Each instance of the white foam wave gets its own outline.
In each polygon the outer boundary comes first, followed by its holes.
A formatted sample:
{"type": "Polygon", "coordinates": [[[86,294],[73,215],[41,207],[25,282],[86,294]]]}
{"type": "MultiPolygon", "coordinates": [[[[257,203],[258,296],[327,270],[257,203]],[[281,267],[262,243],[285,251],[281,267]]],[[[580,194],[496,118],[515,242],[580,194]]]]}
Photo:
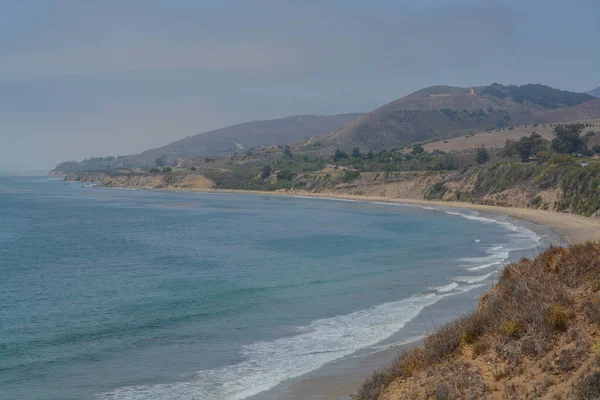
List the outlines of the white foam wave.
{"type": "Polygon", "coordinates": [[[462,258],[458,261],[473,263],[473,264],[488,263],[500,263],[508,259],[509,255],[509,251],[503,248],[499,249],[497,247],[493,247],[486,250],[489,255],[481,257],[474,257],[462,258]]]}
{"type": "Polygon", "coordinates": [[[498,225],[510,231],[510,236],[514,245],[511,250],[518,250],[529,249],[535,247],[541,243],[541,238],[534,232],[522,226],[517,225],[510,222],[498,219],[483,217],[476,213],[470,214],[453,211],[446,211],[447,214],[459,216],[463,218],[484,223],[493,224],[498,225]]]}
{"type": "Polygon", "coordinates": [[[452,291],[459,287],[459,284],[455,282],[452,282],[452,283],[445,285],[444,285],[438,287],[432,288],[433,291],[437,293],[443,293],[452,291]]]}
{"type": "Polygon", "coordinates": [[[422,206],[421,209],[433,211],[440,211],[440,209],[438,208],[427,206],[422,206]]]}
{"type": "Polygon", "coordinates": [[[492,272],[487,274],[479,276],[461,276],[453,278],[453,281],[460,283],[465,283],[470,284],[480,282],[485,280],[491,277],[495,272],[492,272]]]}
{"type": "Polygon", "coordinates": [[[359,350],[373,346],[387,339],[402,328],[425,308],[445,297],[473,289],[467,286],[463,290],[440,294],[430,293],[383,304],[367,309],[357,311],[349,314],[315,321],[306,326],[299,328],[300,335],[268,341],[257,342],[244,347],[241,352],[244,362],[222,368],[197,372],[192,379],[175,383],[146,386],[126,387],[102,395],[102,399],[135,400],[141,399],[150,400],[190,399],[194,398],[210,400],[240,400],[270,389],[285,380],[299,376],[315,370],[330,362],[349,356],[359,350]]]}
{"type": "Polygon", "coordinates": [[[467,267],[466,269],[470,271],[476,271],[490,268],[496,266],[501,266],[502,264],[502,262],[493,262],[491,263],[490,263],[479,265],[472,267],[467,267]]]}
{"type": "Polygon", "coordinates": [[[362,201],[356,200],[343,198],[331,197],[318,197],[320,198],[328,200],[338,201],[349,202],[360,202],[362,201]]]}
{"type": "Polygon", "coordinates": [[[402,204],[397,203],[385,202],[381,202],[373,201],[372,204],[382,205],[395,206],[399,206],[402,204]]]}
{"type": "MultiPolygon", "coordinates": [[[[242,362],[221,368],[196,372],[193,377],[179,382],[121,388],[101,396],[104,399],[129,400],[153,400],[190,399],[241,400],[272,388],[285,380],[303,375],[319,368],[326,364],[349,356],[362,349],[369,349],[391,337],[413,319],[424,309],[445,297],[469,291],[486,285],[483,281],[490,278],[495,272],[483,275],[454,277],[451,283],[434,288],[434,293],[416,296],[335,317],[318,320],[299,328],[297,335],[269,341],[256,342],[241,348],[242,362]]],[[[540,238],[529,230],[506,221],[450,211],[445,211],[451,215],[456,215],[470,220],[499,225],[509,230],[518,242],[533,248],[540,238]]],[[[487,256],[460,259],[471,264],[468,269],[475,270],[489,268],[505,261],[513,249],[500,246],[487,248],[487,256]]],[[[357,200],[321,197],[327,200],[357,202],[357,200]]],[[[374,202],[374,204],[397,205],[393,203],[374,202]]],[[[305,198],[312,198],[307,196],[295,196],[305,198]]],[[[430,207],[434,211],[442,210],[430,207]]]]}

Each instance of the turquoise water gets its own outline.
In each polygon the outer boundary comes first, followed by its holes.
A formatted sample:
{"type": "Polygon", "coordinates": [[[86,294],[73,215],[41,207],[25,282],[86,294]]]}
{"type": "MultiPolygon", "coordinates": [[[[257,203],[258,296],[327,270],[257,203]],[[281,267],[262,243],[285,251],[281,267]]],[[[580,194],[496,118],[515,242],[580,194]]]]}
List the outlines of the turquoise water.
{"type": "Polygon", "coordinates": [[[0,177],[0,399],[243,399],[310,372],[391,338],[428,306],[456,294],[488,284],[506,259],[533,251],[540,243],[539,235],[513,221],[464,211],[449,211],[411,206],[272,196],[158,192],[84,187],[47,178],[0,177]]]}

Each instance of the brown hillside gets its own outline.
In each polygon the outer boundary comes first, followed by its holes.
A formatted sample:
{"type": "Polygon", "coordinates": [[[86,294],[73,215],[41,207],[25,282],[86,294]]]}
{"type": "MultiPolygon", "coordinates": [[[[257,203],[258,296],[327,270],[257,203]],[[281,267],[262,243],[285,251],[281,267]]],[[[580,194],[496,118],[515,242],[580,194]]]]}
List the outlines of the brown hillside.
{"type": "Polygon", "coordinates": [[[506,126],[511,119],[509,113],[499,110],[457,111],[449,109],[437,110],[407,110],[403,109],[393,110],[385,108],[366,115],[357,120],[352,122],[340,130],[317,139],[325,147],[338,147],[347,151],[355,147],[377,151],[403,146],[411,143],[425,141],[436,138],[447,138],[483,130],[491,127],[506,126]]]}
{"type": "Polygon", "coordinates": [[[562,122],[596,119],[600,118],[600,99],[596,99],[574,106],[552,110],[548,110],[537,113],[532,119],[532,122],[541,123],[562,122]]]}
{"type": "Polygon", "coordinates": [[[592,96],[558,90],[542,85],[506,86],[495,84],[486,87],[458,88],[446,86],[435,86],[418,91],[403,98],[387,104],[365,115],[337,131],[311,140],[320,144],[319,151],[324,153],[336,148],[348,151],[355,147],[376,151],[409,145],[416,142],[455,137],[480,131],[533,123],[559,122],[595,118],[600,118],[600,108],[592,96]]]}
{"type": "Polygon", "coordinates": [[[330,116],[302,115],[276,119],[244,123],[192,136],[169,144],[163,147],[147,151],[137,155],[128,156],[125,158],[134,165],[152,165],[158,157],[165,157],[169,159],[193,158],[201,156],[216,156],[230,154],[247,150],[254,147],[269,146],[275,146],[293,142],[339,129],[349,122],[361,116],[361,114],[343,114],[330,116]]]}
{"type": "MultiPolygon", "coordinates": [[[[470,135],[465,135],[444,140],[428,143],[423,146],[426,151],[431,151],[438,150],[446,152],[468,150],[483,146],[487,148],[503,148],[505,144],[506,140],[518,140],[524,136],[528,136],[534,132],[539,133],[545,140],[552,140],[554,137],[554,127],[549,124],[540,124],[537,126],[531,125],[519,126],[515,127],[511,130],[494,130],[489,132],[485,131],[480,132],[470,135]]],[[[563,123],[577,123],[592,124],[594,127],[585,128],[583,132],[593,131],[600,132],[600,119],[566,121],[563,123]]],[[[590,144],[593,145],[597,144],[600,138],[600,134],[590,139],[590,144]]]]}
{"type": "Polygon", "coordinates": [[[384,112],[402,109],[411,110],[425,110],[444,109],[461,110],[465,109],[470,110],[475,110],[486,109],[490,107],[501,110],[530,112],[536,110],[544,110],[546,107],[529,102],[520,103],[515,101],[510,97],[503,99],[492,96],[481,94],[485,87],[462,88],[447,86],[433,86],[415,92],[385,105],[376,111],[384,112]]]}
{"type": "Polygon", "coordinates": [[[424,347],[405,352],[389,369],[377,373],[365,383],[357,396],[356,400],[439,399],[597,399],[600,395],[600,306],[599,286],[600,278],[600,244],[590,242],[568,248],[551,248],[532,260],[524,259],[518,263],[507,266],[497,285],[483,296],[475,312],[443,327],[426,339],[424,347]]]}

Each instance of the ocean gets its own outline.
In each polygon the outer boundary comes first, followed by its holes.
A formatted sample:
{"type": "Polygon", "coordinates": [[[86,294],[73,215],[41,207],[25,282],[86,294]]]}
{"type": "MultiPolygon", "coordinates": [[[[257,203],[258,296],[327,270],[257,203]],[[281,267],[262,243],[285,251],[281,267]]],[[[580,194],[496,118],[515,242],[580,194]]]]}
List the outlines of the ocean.
{"type": "Polygon", "coordinates": [[[213,400],[269,399],[276,390],[320,369],[422,334],[414,323],[428,310],[457,296],[473,293],[473,299],[493,283],[505,262],[534,254],[551,234],[543,229],[501,216],[481,215],[475,212],[409,205],[269,195],[170,192],[99,188],[43,177],[0,177],[0,399],[202,399],[213,400]]]}

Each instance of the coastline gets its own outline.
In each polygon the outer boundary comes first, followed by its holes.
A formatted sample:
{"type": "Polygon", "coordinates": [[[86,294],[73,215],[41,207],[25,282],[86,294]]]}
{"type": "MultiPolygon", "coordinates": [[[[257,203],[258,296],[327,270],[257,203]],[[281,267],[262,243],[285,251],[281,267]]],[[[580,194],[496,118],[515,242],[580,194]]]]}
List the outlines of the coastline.
{"type": "Polygon", "coordinates": [[[526,208],[494,206],[463,202],[451,201],[433,201],[421,199],[358,195],[331,193],[317,193],[301,191],[274,192],[243,190],[217,189],[175,189],[171,188],[159,189],[148,188],[144,190],[159,190],[179,192],[246,194],[274,196],[300,196],[310,198],[325,198],[371,202],[384,202],[398,204],[407,204],[448,208],[467,209],[485,213],[505,215],[516,219],[543,225],[557,233],[567,242],[571,244],[588,241],[600,240],[600,220],[573,214],[526,208]]]}
{"type": "MultiPolygon", "coordinates": [[[[230,194],[241,194],[348,200],[362,202],[377,202],[474,210],[479,212],[500,215],[540,225],[557,234],[563,240],[573,243],[589,240],[594,240],[600,237],[600,220],[564,213],[531,209],[483,205],[461,202],[430,201],[419,199],[411,199],[329,193],[315,193],[300,191],[272,192],[237,190],[190,189],[172,188],[158,189],[146,188],[144,190],[230,194]]],[[[416,339],[410,342],[399,343],[357,360],[342,360],[334,362],[331,366],[322,368],[308,375],[279,386],[260,395],[249,398],[249,400],[278,400],[282,399],[301,400],[316,399],[341,400],[356,392],[366,377],[370,376],[375,370],[387,366],[401,353],[422,344],[422,340],[416,339]]],[[[461,301],[456,297],[429,307],[424,312],[438,326],[446,322],[435,317],[435,313],[448,307],[455,307],[454,311],[461,309],[464,314],[472,309],[484,292],[474,291],[463,296],[461,301]]],[[[547,241],[544,245],[551,244],[547,241]]]]}
{"type": "MultiPolygon", "coordinates": [[[[470,313],[476,308],[479,301],[497,282],[496,278],[491,278],[484,284],[462,293],[454,294],[426,307],[391,338],[381,343],[377,351],[366,354],[357,353],[354,357],[343,358],[326,365],[306,375],[283,382],[274,388],[255,396],[250,397],[246,400],[343,400],[351,398],[368,378],[375,372],[384,369],[390,365],[402,354],[414,348],[423,346],[426,337],[442,326],[470,313]]],[[[516,250],[504,264],[515,262],[521,257],[535,255],[547,246],[564,244],[565,236],[555,229],[543,224],[522,218],[523,224],[526,228],[536,233],[543,240],[538,247],[530,249],[528,255],[516,250]]],[[[350,197],[321,195],[314,198],[327,198],[371,202],[380,200],[361,196],[350,197]]],[[[407,202],[394,201],[389,203],[405,203],[417,205],[444,206],[444,202],[413,201],[407,202]]],[[[485,214],[506,215],[508,214],[486,209],[477,209],[485,214]]],[[[456,209],[468,209],[459,204],[453,204],[456,209]]],[[[298,193],[291,196],[308,197],[298,193]]],[[[513,221],[517,218],[509,217],[513,221]]],[[[500,270],[505,269],[503,264],[500,270]]]]}

